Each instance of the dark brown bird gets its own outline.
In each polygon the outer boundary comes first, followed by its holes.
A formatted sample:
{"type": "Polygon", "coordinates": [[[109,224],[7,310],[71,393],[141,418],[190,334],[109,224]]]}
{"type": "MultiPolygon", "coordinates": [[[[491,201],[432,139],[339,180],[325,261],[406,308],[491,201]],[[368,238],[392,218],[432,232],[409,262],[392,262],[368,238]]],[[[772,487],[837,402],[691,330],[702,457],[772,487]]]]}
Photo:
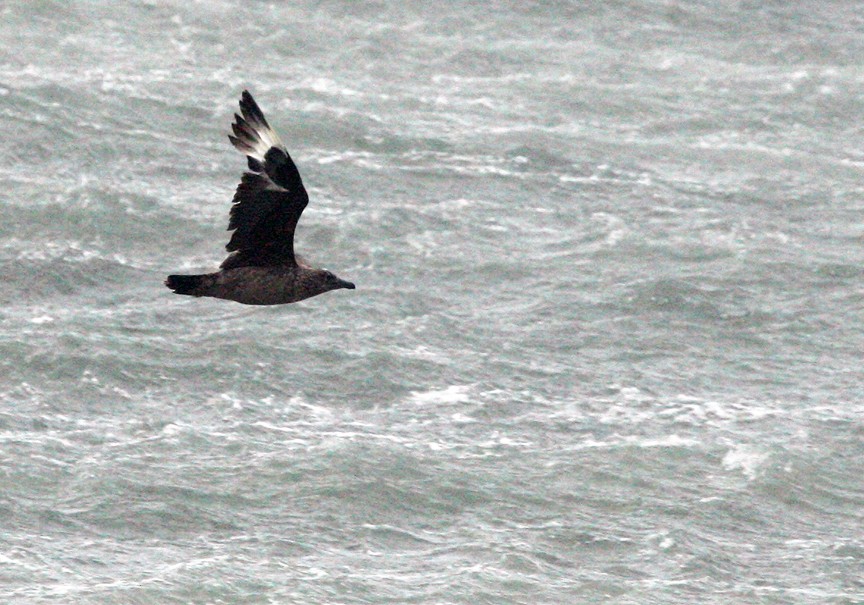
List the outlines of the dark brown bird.
{"type": "Polygon", "coordinates": [[[308,201],[308,196],[294,162],[249,92],[244,90],[240,102],[242,117],[236,114],[229,138],[235,148],[247,156],[249,171],[244,173],[235,193],[230,213],[228,231],[234,231],[226,248],[231,253],[222,263],[218,272],[199,275],[169,275],[164,284],[178,294],[213,297],[254,305],[271,305],[295,302],[340,288],[355,289],[355,284],[339,278],[329,271],[308,266],[294,254],[293,240],[296,225],[308,201]]]}

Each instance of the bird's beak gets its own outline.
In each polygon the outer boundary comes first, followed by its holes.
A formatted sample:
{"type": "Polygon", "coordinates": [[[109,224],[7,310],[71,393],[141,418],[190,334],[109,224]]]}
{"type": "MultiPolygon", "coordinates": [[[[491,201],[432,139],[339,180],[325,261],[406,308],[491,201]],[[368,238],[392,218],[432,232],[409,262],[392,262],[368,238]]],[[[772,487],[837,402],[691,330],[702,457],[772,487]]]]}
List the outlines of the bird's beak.
{"type": "Polygon", "coordinates": [[[356,288],[355,284],[347,281],[346,280],[338,279],[338,283],[340,288],[350,289],[354,289],[356,288]]]}

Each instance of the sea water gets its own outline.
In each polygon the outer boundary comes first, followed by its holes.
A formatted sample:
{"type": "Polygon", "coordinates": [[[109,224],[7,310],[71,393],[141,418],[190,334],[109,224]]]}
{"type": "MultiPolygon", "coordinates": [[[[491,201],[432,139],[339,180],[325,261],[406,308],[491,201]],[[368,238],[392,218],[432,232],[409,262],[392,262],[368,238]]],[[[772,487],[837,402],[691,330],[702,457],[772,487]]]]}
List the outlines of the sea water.
{"type": "Polygon", "coordinates": [[[593,2],[107,1],[11,0],[0,5],[0,566],[0,601],[17,604],[318,603],[480,604],[864,603],[864,329],[864,146],[864,21],[858,3],[647,0],[593,2]],[[212,272],[223,259],[230,200],[245,164],[226,137],[242,89],[249,88],[298,164],[311,198],[297,230],[296,247],[307,259],[358,285],[292,305],[262,308],[174,295],[161,284],[168,273],[212,272]]]}

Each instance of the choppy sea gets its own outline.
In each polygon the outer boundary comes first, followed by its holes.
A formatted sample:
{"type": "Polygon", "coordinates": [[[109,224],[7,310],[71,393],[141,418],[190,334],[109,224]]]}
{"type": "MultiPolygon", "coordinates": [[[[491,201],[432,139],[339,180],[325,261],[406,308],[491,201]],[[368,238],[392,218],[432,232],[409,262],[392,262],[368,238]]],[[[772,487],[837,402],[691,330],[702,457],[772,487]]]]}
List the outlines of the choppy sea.
{"type": "Polygon", "coordinates": [[[710,604],[864,603],[864,14],[860,3],[640,0],[591,2],[111,1],[8,0],[0,4],[0,599],[11,604],[710,604]],[[358,285],[296,304],[263,308],[174,295],[161,284],[167,273],[213,271],[224,257],[228,208],[245,163],[226,137],[242,89],[249,88],[293,155],[312,198],[298,228],[296,247],[307,259],[358,285]]]}

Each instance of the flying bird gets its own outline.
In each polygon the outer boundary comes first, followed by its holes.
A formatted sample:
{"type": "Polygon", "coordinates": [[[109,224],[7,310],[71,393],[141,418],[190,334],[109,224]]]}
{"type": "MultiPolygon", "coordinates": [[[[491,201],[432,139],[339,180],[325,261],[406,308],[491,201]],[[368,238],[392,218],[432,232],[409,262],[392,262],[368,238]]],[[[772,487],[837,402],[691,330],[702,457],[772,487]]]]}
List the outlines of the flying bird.
{"type": "Polygon", "coordinates": [[[252,305],[273,305],[297,302],[329,291],[343,288],[354,289],[354,284],[339,278],[330,271],[309,266],[294,252],[293,240],[296,225],[309,199],[296,166],[286,149],[249,92],[244,90],[239,103],[242,115],[236,115],[229,138],[236,149],[247,156],[248,170],[244,173],[235,193],[230,211],[228,230],[233,232],[226,247],[230,255],[221,263],[219,272],[196,275],[169,275],[164,284],[177,294],[225,299],[252,305]]]}

